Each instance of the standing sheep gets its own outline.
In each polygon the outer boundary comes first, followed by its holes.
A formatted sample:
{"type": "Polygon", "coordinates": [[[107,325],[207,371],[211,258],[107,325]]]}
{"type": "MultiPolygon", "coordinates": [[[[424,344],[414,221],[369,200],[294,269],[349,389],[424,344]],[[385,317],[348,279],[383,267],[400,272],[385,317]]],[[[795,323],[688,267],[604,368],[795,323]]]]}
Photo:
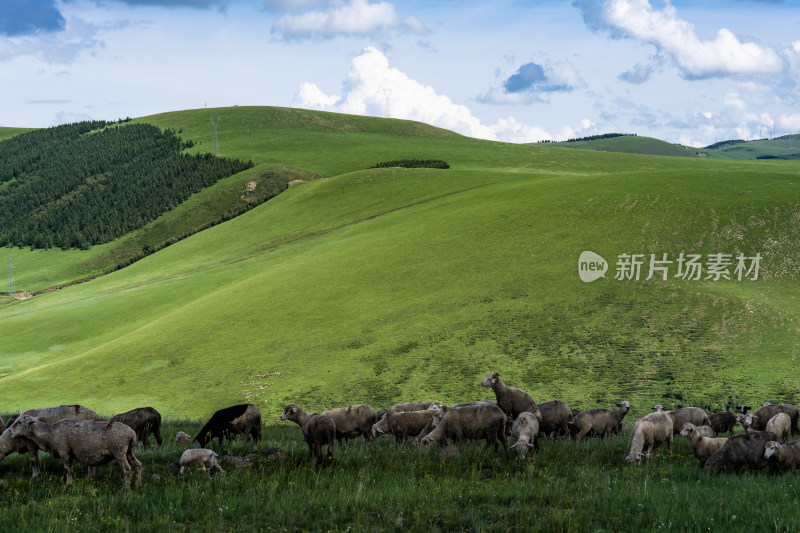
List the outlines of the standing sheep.
{"type": "Polygon", "coordinates": [[[764,456],[769,462],[771,472],[782,470],[787,470],[793,473],[800,462],[800,439],[786,444],[782,444],[776,441],[770,441],[766,443],[764,456]]]}
{"type": "Polygon", "coordinates": [[[366,443],[373,441],[371,430],[373,425],[378,421],[377,414],[374,408],[365,404],[359,404],[346,407],[326,409],[322,414],[333,419],[336,427],[336,437],[340,442],[361,436],[363,436],[366,443]]]}
{"type": "MultiPolygon", "coordinates": [[[[785,413],[790,417],[791,425],[791,433],[794,434],[798,433],[798,423],[800,423],[800,412],[797,407],[791,404],[772,404],[767,402],[750,415],[752,417],[750,427],[756,431],[762,431],[766,429],[767,422],[774,416],[779,413],[785,413]]],[[[744,420],[748,415],[745,412],[736,419],[744,424],[744,420]]]]}
{"type": "Polygon", "coordinates": [[[204,449],[207,443],[217,437],[220,447],[224,436],[230,440],[235,433],[244,435],[245,443],[251,435],[254,440],[254,450],[258,449],[257,444],[261,436],[261,412],[256,406],[249,404],[241,404],[217,410],[205,425],[199,431],[194,440],[204,449]]]}
{"type": "Polygon", "coordinates": [[[408,437],[417,437],[438,412],[439,410],[429,410],[405,412],[388,412],[384,419],[373,426],[375,428],[385,421],[389,430],[395,437],[396,443],[401,444],[405,442],[408,437]]]}
{"type": "Polygon", "coordinates": [[[462,407],[448,408],[441,410],[434,416],[434,420],[441,416],[440,423],[427,435],[419,443],[426,448],[435,443],[444,443],[449,439],[459,442],[465,439],[477,440],[482,438],[493,444],[494,452],[498,452],[498,446],[505,441],[505,427],[507,418],[505,413],[498,406],[490,405],[474,405],[462,407]]]}
{"type": "Polygon", "coordinates": [[[673,420],[673,431],[677,434],[686,423],[691,423],[697,426],[711,426],[708,414],[705,410],[697,407],[686,407],[674,410],[667,411],[673,420]]]}
{"type": "Polygon", "coordinates": [[[122,423],[132,428],[136,432],[138,441],[144,446],[148,445],[150,433],[152,433],[158,445],[162,446],[162,438],[160,434],[161,420],[161,416],[159,412],[151,407],[141,407],[114,416],[110,419],[122,423]]]}
{"type": "Polygon", "coordinates": [[[517,417],[512,426],[511,435],[517,441],[510,447],[516,450],[517,455],[520,461],[524,460],[529,449],[534,447],[535,453],[538,452],[538,445],[539,421],[532,413],[524,412],[517,417]]]}
{"type": "Polygon", "coordinates": [[[577,431],[574,439],[579,440],[590,433],[606,437],[616,432],[618,427],[621,427],[622,421],[631,408],[631,404],[627,400],[617,404],[617,409],[590,409],[579,414],[568,424],[574,427],[577,431]]]}
{"type": "Polygon", "coordinates": [[[770,418],[766,425],[766,431],[770,431],[776,434],[779,438],[779,442],[786,442],[791,435],[791,420],[788,414],[781,412],[770,418]]]}
{"type": "Polygon", "coordinates": [[[624,460],[639,463],[645,454],[649,455],[650,451],[655,455],[659,446],[664,442],[668,442],[668,451],[671,456],[673,435],[672,418],[666,413],[661,411],[657,411],[637,420],[634,426],[629,454],[624,460]]]}
{"type": "Polygon", "coordinates": [[[523,412],[530,412],[541,421],[542,415],[538,406],[530,394],[520,389],[512,387],[507,387],[503,382],[498,373],[495,372],[490,374],[481,382],[481,386],[492,388],[496,396],[496,403],[511,419],[515,420],[518,415],[523,412]]]}
{"type": "Polygon", "coordinates": [[[24,437],[33,441],[41,449],[62,460],[67,471],[66,484],[70,485],[72,481],[72,461],[74,460],[92,467],[103,465],[115,459],[122,469],[125,478],[124,485],[126,490],[130,488],[132,468],[136,474],[136,488],[141,487],[141,462],[136,458],[134,451],[137,441],[135,432],[126,425],[105,420],[78,420],[66,419],[50,424],[28,415],[21,415],[9,429],[12,437],[24,437]]]}
{"type": "Polygon", "coordinates": [[[218,454],[212,450],[204,448],[192,448],[184,451],[180,459],[180,469],[179,474],[182,475],[187,468],[196,467],[203,471],[214,469],[221,472],[224,472],[219,463],[218,454]]]}
{"type": "MultiPolygon", "coordinates": [[[[34,417],[44,422],[51,423],[64,419],[90,420],[99,418],[95,411],[77,404],[35,409],[29,409],[11,416],[7,422],[8,427],[12,426],[15,421],[21,416],[26,415],[34,417]]],[[[4,436],[0,448],[0,461],[7,455],[14,452],[21,453],[29,453],[31,461],[32,477],[37,477],[40,472],[38,461],[38,447],[32,440],[21,437],[13,437],[9,434],[4,436]]]]}
{"type": "Polygon", "coordinates": [[[706,461],[705,468],[718,471],[723,470],[749,471],[763,469],[768,465],[768,461],[764,456],[767,441],[777,441],[777,436],[773,433],[764,431],[737,435],[728,438],[726,443],[706,461]]]}
{"type": "Polygon", "coordinates": [[[708,426],[696,426],[690,423],[686,423],[680,431],[680,435],[689,439],[693,449],[695,457],[699,460],[701,464],[706,462],[706,460],[724,445],[728,438],[711,438],[703,435],[702,429],[708,426]]]}
{"type": "Polygon", "coordinates": [[[334,448],[336,437],[336,428],[334,420],[330,416],[313,413],[306,413],[297,405],[292,403],[286,405],[283,412],[280,416],[280,420],[284,421],[288,420],[296,423],[300,426],[304,439],[308,446],[312,457],[319,464],[323,462],[322,447],[323,444],[327,444],[327,459],[332,461],[334,448]]]}
{"type": "Polygon", "coordinates": [[[736,417],[733,413],[726,411],[722,411],[710,415],[709,419],[712,428],[717,435],[728,432],[731,437],[734,433],[733,431],[736,421],[736,417]]]}
{"type": "Polygon", "coordinates": [[[562,401],[553,400],[537,404],[541,413],[541,420],[539,428],[540,433],[554,439],[559,434],[569,436],[569,429],[568,424],[574,417],[571,409],[562,401]]]}

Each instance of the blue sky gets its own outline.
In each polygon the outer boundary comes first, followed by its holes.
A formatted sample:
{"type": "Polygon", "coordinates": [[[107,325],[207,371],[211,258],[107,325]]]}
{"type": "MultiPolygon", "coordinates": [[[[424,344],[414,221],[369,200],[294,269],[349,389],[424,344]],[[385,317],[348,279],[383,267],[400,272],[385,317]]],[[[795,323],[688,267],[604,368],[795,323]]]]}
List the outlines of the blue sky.
{"type": "Polygon", "coordinates": [[[238,105],[287,106],[418,120],[473,136],[511,142],[564,139],[608,132],[634,133],[697,146],[734,138],[752,139],[800,132],[800,0],[603,0],[459,2],[354,0],[0,0],[0,70],[4,97],[0,104],[0,126],[42,127],[79,120],[135,117],[175,110],[238,105]]]}

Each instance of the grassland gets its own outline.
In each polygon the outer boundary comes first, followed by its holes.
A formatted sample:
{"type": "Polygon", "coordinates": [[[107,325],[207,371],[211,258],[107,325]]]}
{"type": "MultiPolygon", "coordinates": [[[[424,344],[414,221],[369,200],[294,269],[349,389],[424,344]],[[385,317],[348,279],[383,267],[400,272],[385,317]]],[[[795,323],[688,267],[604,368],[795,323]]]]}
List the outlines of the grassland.
{"type": "Polygon", "coordinates": [[[705,150],[709,157],[715,158],[745,160],[768,157],[779,158],[790,157],[794,159],[800,158],[800,135],[788,135],[770,139],[762,139],[727,145],[717,149],[705,150]]]}
{"type": "MultiPolygon", "coordinates": [[[[479,445],[461,446],[460,455],[444,459],[437,456],[438,449],[422,450],[409,446],[398,447],[389,436],[364,447],[360,439],[336,448],[333,464],[317,470],[310,461],[298,427],[289,423],[265,427],[265,437],[249,466],[242,469],[223,459],[224,474],[212,476],[195,470],[180,476],[168,465],[177,463],[183,448],[168,437],[180,429],[194,433],[200,424],[189,420],[168,420],[164,426],[165,443],[161,448],[138,448],[137,455],[143,464],[143,488],[124,493],[120,468],[115,463],[98,469],[97,479],[87,479],[84,466],[77,466],[73,487],[65,488],[61,462],[42,455],[43,475],[31,480],[27,456],[13,455],[0,462],[0,527],[4,531],[351,531],[630,531],[677,530],[787,531],[796,529],[798,489],[794,475],[713,473],[700,468],[686,439],[676,438],[672,457],[663,453],[637,467],[624,462],[630,439],[628,432],[607,440],[543,442],[540,454],[521,464],[510,454],[495,454],[479,445]]],[[[244,443],[226,444],[223,455],[246,456],[253,448],[244,443]]]]}
{"type": "MultiPolygon", "coordinates": [[[[537,400],[561,399],[578,408],[605,406],[626,398],[644,412],[653,403],[718,407],[746,402],[797,401],[798,308],[799,164],[791,161],[734,161],[616,154],[539,145],[522,146],[471,139],[412,122],[273,108],[220,109],[220,151],[257,164],[252,173],[279,166],[325,178],[303,183],[240,216],[199,233],[105,277],[0,307],[0,390],[3,409],[76,402],[110,413],[150,404],[169,416],[205,417],[218,408],[246,400],[258,404],[269,418],[291,400],[313,410],[361,401],[382,407],[406,399],[438,399],[448,403],[492,396],[477,384],[490,371],[500,371],[507,383],[528,389],[537,400]],[[758,281],[660,280],[619,281],[613,278],[615,257],[622,253],[669,254],[673,259],[680,253],[763,255],[758,281]],[[577,259],[584,249],[606,257],[612,268],[606,278],[587,285],[577,277],[577,259]],[[446,160],[451,169],[368,169],[379,161],[410,158],[446,160]]],[[[12,250],[18,288],[44,287],[55,271],[78,277],[88,271],[92,258],[113,248],[115,243],[85,252],[12,250]]],[[[178,130],[205,149],[209,109],[165,114],[139,119],[178,130]]]]}

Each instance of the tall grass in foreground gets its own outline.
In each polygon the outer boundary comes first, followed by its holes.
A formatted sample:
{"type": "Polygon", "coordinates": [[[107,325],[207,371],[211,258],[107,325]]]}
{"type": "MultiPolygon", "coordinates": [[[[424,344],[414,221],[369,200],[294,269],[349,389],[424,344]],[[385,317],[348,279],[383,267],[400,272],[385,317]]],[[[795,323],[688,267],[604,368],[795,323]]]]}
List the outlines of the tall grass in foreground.
{"type": "MultiPolygon", "coordinates": [[[[360,439],[336,448],[333,465],[317,469],[310,461],[298,427],[292,425],[266,426],[258,454],[249,467],[238,468],[223,460],[226,473],[213,476],[194,470],[181,477],[167,465],[177,462],[184,448],[173,441],[175,431],[196,432],[199,423],[171,420],[164,423],[165,442],[161,448],[139,448],[138,456],[143,463],[143,487],[127,493],[122,490],[122,474],[117,464],[99,468],[96,481],[85,478],[85,469],[78,471],[73,487],[66,488],[60,462],[42,454],[44,474],[32,481],[27,457],[15,455],[0,463],[0,531],[241,531],[256,530],[481,531],[540,530],[544,531],[697,530],[796,530],[800,525],[796,475],[742,474],[716,474],[700,469],[686,440],[676,437],[673,456],[660,455],[637,467],[624,462],[630,439],[629,431],[607,440],[544,442],[539,455],[520,465],[512,454],[496,454],[480,445],[463,445],[459,457],[439,458],[437,449],[421,450],[411,446],[396,446],[390,436],[365,447],[360,439]],[[276,446],[282,453],[269,453],[276,446]]],[[[245,455],[252,452],[250,444],[227,444],[220,454],[245,455]]]]}

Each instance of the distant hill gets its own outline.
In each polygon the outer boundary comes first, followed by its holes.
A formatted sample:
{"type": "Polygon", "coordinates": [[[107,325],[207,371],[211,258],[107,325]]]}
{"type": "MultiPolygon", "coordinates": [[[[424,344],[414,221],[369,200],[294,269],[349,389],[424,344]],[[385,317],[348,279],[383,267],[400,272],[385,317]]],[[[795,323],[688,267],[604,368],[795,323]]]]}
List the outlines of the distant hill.
{"type": "Polygon", "coordinates": [[[689,157],[697,157],[696,151],[684,146],[669,143],[655,138],[630,135],[618,135],[610,137],[594,139],[546,143],[547,145],[565,148],[590,150],[647,155],[655,155],[689,157]]]}
{"type": "Polygon", "coordinates": [[[800,134],[794,134],[768,139],[762,139],[749,141],[739,140],[732,140],[715,143],[703,149],[709,157],[723,159],[800,159],[800,134]]]}

